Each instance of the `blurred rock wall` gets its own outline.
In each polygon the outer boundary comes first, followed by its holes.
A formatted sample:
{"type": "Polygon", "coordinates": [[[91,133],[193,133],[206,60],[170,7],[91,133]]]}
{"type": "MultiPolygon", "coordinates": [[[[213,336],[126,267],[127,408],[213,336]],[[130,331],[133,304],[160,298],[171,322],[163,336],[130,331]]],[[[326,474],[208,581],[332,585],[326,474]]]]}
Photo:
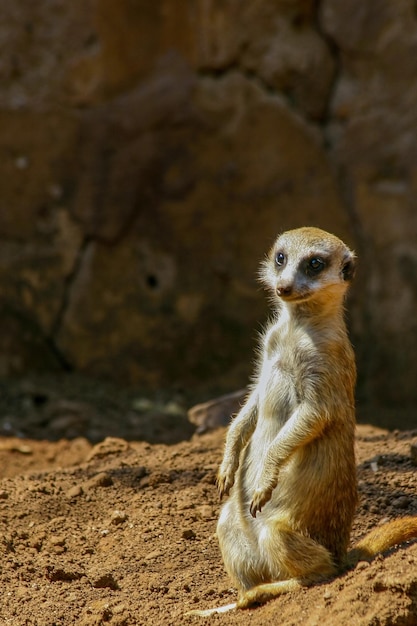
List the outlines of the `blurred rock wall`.
{"type": "Polygon", "coordinates": [[[267,302],[256,281],[258,264],[280,230],[307,224],[334,231],[356,249],[361,263],[349,304],[349,319],[359,367],[358,402],[397,410],[413,410],[417,404],[417,11],[413,0],[251,0],[117,0],[4,0],[0,25],[0,376],[40,371],[74,370],[149,387],[229,391],[245,384],[251,371],[257,332],[267,317],[267,302]]]}

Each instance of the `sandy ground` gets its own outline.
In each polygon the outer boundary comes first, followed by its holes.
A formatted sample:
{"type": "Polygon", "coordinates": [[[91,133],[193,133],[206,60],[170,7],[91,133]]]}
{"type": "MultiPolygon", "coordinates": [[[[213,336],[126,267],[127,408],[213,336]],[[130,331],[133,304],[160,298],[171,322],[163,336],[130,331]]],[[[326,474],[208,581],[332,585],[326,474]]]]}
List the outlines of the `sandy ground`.
{"type": "MultiPolygon", "coordinates": [[[[329,582],[281,598],[259,608],[209,618],[185,617],[186,610],[227,604],[235,599],[235,592],[223,568],[215,534],[219,505],[215,487],[216,470],[222,455],[224,428],[201,436],[194,435],[175,401],[151,406],[141,397],[106,400],[106,394],[71,394],[63,387],[28,384],[4,389],[0,410],[0,536],[2,601],[0,605],[0,623],[16,626],[171,625],[185,624],[266,625],[416,626],[417,622],[417,542],[410,542],[329,582]]],[[[369,426],[358,426],[357,437],[358,477],[361,497],[351,540],[355,540],[377,524],[406,515],[417,515],[416,468],[409,452],[417,440],[417,431],[390,432],[369,426]]]]}

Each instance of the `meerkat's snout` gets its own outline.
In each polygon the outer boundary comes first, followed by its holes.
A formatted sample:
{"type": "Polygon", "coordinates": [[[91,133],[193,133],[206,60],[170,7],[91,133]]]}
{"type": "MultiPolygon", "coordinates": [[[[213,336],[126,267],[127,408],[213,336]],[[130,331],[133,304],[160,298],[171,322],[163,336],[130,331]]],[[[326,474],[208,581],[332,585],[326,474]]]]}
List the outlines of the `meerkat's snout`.
{"type": "Polygon", "coordinates": [[[276,292],[276,294],[280,297],[292,296],[291,295],[293,290],[293,286],[291,284],[288,284],[284,285],[277,285],[276,292]]]}

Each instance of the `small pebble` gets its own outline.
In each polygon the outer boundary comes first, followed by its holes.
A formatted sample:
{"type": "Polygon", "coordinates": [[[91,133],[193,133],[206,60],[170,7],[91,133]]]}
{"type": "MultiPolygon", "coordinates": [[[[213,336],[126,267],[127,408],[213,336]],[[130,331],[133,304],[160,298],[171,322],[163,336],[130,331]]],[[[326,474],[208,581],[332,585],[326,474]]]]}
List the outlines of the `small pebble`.
{"type": "Polygon", "coordinates": [[[408,507],[411,501],[409,497],[407,496],[400,496],[392,501],[392,505],[396,508],[404,509],[408,507]]]}
{"type": "Polygon", "coordinates": [[[146,561],[147,560],[152,560],[164,555],[164,553],[158,550],[156,550],[149,553],[144,557],[146,561]]]}
{"type": "Polygon", "coordinates": [[[361,561],[357,564],[356,568],[359,572],[360,571],[367,569],[369,566],[369,562],[365,561],[361,561]]]}
{"type": "Polygon", "coordinates": [[[79,485],[75,485],[67,491],[67,497],[71,499],[74,498],[76,498],[82,495],[83,494],[83,490],[81,486],[79,485]]]}
{"type": "Polygon", "coordinates": [[[128,519],[128,517],[126,513],[122,511],[117,510],[115,511],[114,511],[111,517],[111,523],[115,525],[120,524],[124,522],[128,519]]]}
{"type": "Polygon", "coordinates": [[[112,485],[113,481],[112,477],[106,472],[100,472],[91,478],[86,484],[87,488],[93,489],[97,487],[107,487],[112,485]]]}
{"type": "Polygon", "coordinates": [[[64,546],[66,542],[66,537],[63,535],[58,535],[60,536],[55,536],[51,537],[50,541],[52,545],[59,546],[64,546]]]}

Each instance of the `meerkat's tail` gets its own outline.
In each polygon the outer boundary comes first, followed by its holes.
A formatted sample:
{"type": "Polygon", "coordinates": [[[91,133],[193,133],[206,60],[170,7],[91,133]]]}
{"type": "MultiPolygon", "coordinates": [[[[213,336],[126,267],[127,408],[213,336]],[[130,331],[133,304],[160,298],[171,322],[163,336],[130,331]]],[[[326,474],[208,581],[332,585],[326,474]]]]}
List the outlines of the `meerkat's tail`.
{"type": "Polygon", "coordinates": [[[191,610],[184,614],[187,616],[191,615],[203,617],[208,617],[215,614],[219,614],[228,612],[237,608],[237,603],[231,603],[231,604],[204,610],[191,610]]]}
{"type": "Polygon", "coordinates": [[[400,544],[417,537],[417,517],[408,516],[390,522],[374,529],[355,545],[353,549],[347,554],[347,567],[354,567],[358,562],[363,560],[370,561],[378,554],[388,550],[396,545],[400,544]]]}
{"type": "MultiPolygon", "coordinates": [[[[417,538],[417,516],[408,516],[390,522],[374,529],[355,545],[348,553],[346,559],[346,568],[352,568],[360,561],[370,561],[377,555],[386,551],[395,546],[415,538],[417,538]]],[[[226,605],[204,610],[193,610],[189,611],[184,615],[191,615],[203,617],[208,617],[215,614],[225,613],[238,607],[238,603],[233,603],[226,605]]],[[[272,583],[271,587],[288,581],[282,581],[279,583],[272,583]]],[[[243,608],[241,602],[239,608],[243,608]]],[[[264,586],[261,585],[258,589],[264,586]]]]}

